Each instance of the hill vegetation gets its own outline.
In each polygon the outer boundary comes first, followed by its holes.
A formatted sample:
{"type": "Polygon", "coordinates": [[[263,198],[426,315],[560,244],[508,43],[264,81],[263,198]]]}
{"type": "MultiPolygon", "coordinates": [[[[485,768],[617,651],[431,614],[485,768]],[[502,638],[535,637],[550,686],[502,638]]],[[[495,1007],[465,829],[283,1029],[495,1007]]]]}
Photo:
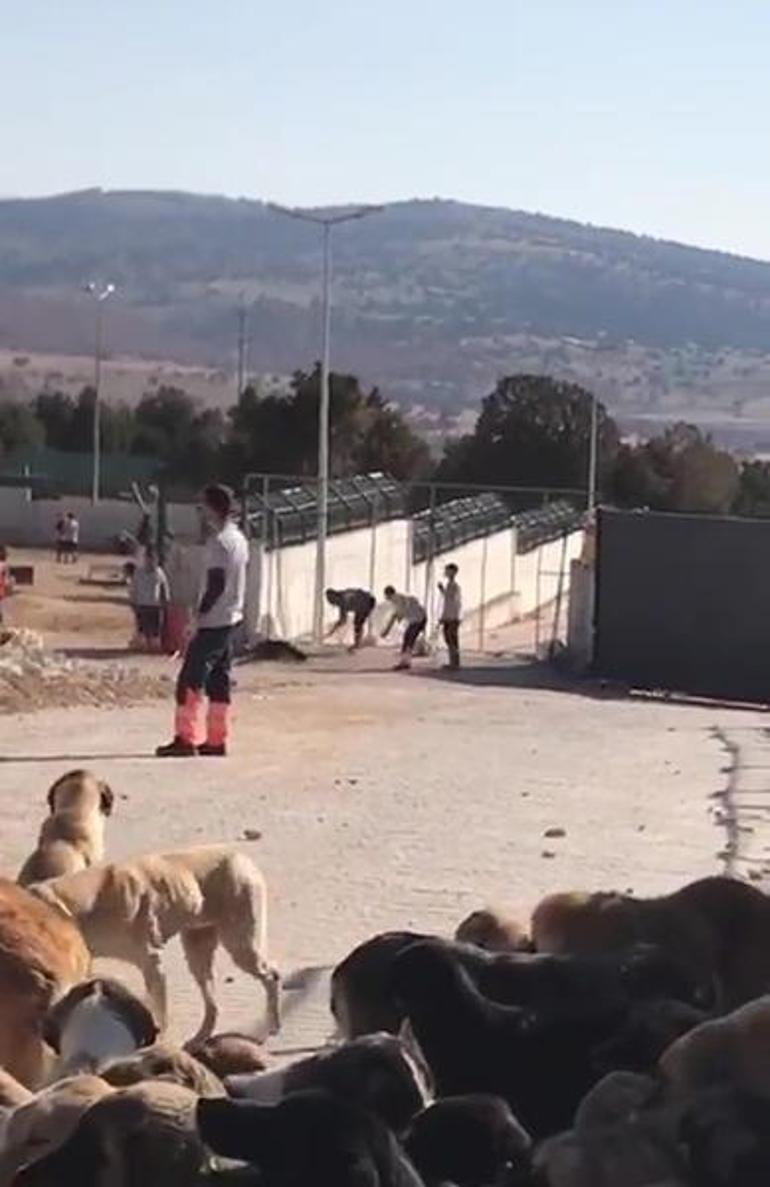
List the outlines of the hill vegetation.
{"type": "MultiPolygon", "coordinates": [[[[543,373],[595,389],[616,413],[681,415],[695,408],[748,417],[766,414],[770,400],[770,264],[535,215],[438,201],[398,202],[376,217],[340,229],[335,242],[335,364],[406,405],[421,406],[438,418],[474,405],[503,373],[543,373]]],[[[89,352],[92,334],[91,310],[77,292],[84,279],[107,278],[120,287],[110,314],[113,351],[229,367],[233,359],[238,301],[248,303],[250,371],[289,374],[317,354],[320,247],[314,228],[280,217],[258,202],[175,193],[93,191],[44,199],[0,201],[0,349],[89,352]]]]}

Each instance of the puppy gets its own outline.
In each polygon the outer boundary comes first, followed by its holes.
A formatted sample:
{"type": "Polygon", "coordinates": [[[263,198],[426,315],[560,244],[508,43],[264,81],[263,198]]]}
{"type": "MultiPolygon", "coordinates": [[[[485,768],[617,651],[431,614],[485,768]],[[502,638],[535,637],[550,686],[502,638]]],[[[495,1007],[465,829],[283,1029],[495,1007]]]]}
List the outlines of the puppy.
{"type": "Polygon", "coordinates": [[[568,893],[551,895],[540,902],[532,916],[532,936],[536,951],[561,954],[597,955],[641,942],[654,943],[687,971],[702,989],[698,1005],[710,1005],[715,996],[720,1009],[731,1010],[770,991],[770,901],[759,889],[734,878],[715,876],[697,880],[668,895],[643,900],[615,893],[568,893]]]}
{"type": "Polygon", "coordinates": [[[211,1071],[217,1077],[223,1080],[226,1076],[265,1072],[269,1065],[269,1058],[262,1045],[252,1038],[236,1033],[222,1033],[214,1035],[200,1043],[188,1045],[187,1049],[192,1056],[211,1071]]]}
{"type": "Polygon", "coordinates": [[[454,939],[458,942],[471,944],[493,952],[532,952],[532,944],[523,927],[515,920],[494,909],[480,909],[474,911],[461,921],[456,930],[454,939]]]}
{"type": "Polygon", "coordinates": [[[199,1099],[197,1107],[197,1127],[202,1139],[215,1154],[245,1161],[258,1167],[264,1178],[259,1180],[273,1187],[296,1187],[300,1184],[322,1184],[331,1187],[422,1187],[419,1177],[388,1128],[376,1117],[351,1103],[323,1093],[310,1091],[293,1094],[275,1106],[265,1106],[246,1101],[199,1099]]]}
{"type": "Polygon", "coordinates": [[[214,1097],[227,1095],[222,1080],[192,1054],[171,1044],[160,1042],[140,1049],[128,1056],[109,1063],[102,1071],[103,1078],[117,1089],[150,1080],[160,1080],[166,1083],[174,1083],[191,1090],[199,1097],[214,1097]]]}
{"type": "Polygon", "coordinates": [[[158,1033],[157,1025],[146,1005],[122,983],[110,978],[95,978],[76,985],[51,1008],[43,1023],[43,1039],[59,1055],[56,1077],[84,1072],[100,1072],[105,1064],[153,1043],[158,1033]]]}
{"type": "Polygon", "coordinates": [[[37,847],[27,859],[18,876],[17,882],[24,886],[64,874],[75,872],[102,862],[104,855],[104,834],[105,820],[112,813],[114,802],[113,792],[107,784],[86,770],[77,770],[65,774],[52,785],[47,796],[50,814],[41,827],[37,847]]]}
{"type": "Polygon", "coordinates": [[[684,1096],[720,1085],[726,1085],[770,1102],[770,996],[764,996],[743,1006],[726,1016],[707,1020],[673,1042],[660,1058],[659,1067],[665,1081],[677,1095],[684,1096]]]}

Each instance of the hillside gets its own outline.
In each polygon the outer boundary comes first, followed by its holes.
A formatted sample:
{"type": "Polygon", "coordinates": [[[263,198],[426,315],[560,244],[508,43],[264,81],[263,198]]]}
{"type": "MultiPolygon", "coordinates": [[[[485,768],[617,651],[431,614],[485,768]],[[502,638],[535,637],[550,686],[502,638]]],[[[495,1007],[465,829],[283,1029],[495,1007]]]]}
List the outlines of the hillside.
{"type": "MultiPolygon", "coordinates": [[[[404,402],[452,412],[474,403],[501,371],[542,369],[592,385],[619,411],[654,415],[695,408],[714,413],[760,418],[770,407],[770,264],[540,216],[442,201],[414,201],[391,205],[382,215],[340,229],[335,244],[335,366],[350,368],[404,402]]],[[[313,229],[274,214],[259,202],[171,193],[93,191],[45,199],[0,201],[0,350],[89,353],[93,313],[77,289],[88,277],[108,278],[120,288],[110,310],[110,345],[113,352],[232,368],[238,298],[243,293],[251,305],[249,363],[253,372],[285,372],[314,358],[318,337],[319,242],[313,229]]]]}

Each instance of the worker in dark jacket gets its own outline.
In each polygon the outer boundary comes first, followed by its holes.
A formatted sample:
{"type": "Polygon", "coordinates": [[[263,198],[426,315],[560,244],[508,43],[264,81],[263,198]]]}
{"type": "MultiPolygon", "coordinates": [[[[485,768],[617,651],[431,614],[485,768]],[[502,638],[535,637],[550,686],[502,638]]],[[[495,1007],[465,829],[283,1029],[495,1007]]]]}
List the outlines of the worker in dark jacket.
{"type": "Polygon", "coordinates": [[[351,614],[353,619],[354,641],[351,651],[357,650],[362,644],[364,628],[371,617],[376,605],[376,600],[370,592],[359,588],[352,588],[337,590],[331,588],[326,590],[325,596],[328,603],[338,609],[339,617],[328,633],[329,638],[346,625],[351,614]]]}

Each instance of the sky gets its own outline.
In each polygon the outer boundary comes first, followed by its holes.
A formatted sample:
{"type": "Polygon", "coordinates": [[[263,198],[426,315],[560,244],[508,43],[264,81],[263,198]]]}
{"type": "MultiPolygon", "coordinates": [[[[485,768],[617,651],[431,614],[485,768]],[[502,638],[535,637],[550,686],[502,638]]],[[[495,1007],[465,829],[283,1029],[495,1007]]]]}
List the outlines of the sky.
{"type": "Polygon", "coordinates": [[[89,187],[192,190],[310,205],[437,196],[562,216],[770,259],[770,70],[770,4],[763,0],[284,0],[0,0],[1,196],[35,196],[89,187]]]}

